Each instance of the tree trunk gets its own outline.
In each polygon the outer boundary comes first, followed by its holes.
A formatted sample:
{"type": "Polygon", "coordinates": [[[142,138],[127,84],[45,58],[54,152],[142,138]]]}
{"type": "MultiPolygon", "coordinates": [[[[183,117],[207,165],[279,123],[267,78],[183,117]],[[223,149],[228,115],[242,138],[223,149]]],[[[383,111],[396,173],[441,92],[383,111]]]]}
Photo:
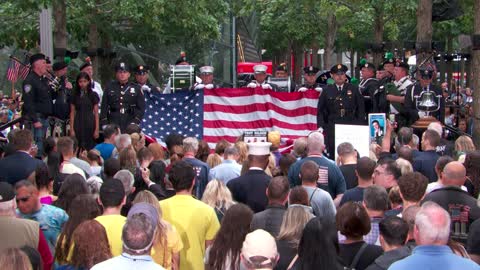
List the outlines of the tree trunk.
{"type": "MultiPolygon", "coordinates": [[[[473,90],[473,96],[474,100],[473,105],[474,113],[473,118],[474,116],[474,123],[473,138],[477,148],[480,147],[480,90],[480,76],[478,76],[480,73],[480,52],[479,48],[475,48],[477,49],[472,51],[472,74],[476,74],[472,78],[474,92],[473,90]]],[[[480,0],[475,0],[474,7],[475,12],[474,17],[474,35],[480,35],[480,0]]]]}
{"type": "MultiPolygon", "coordinates": [[[[381,47],[380,46],[383,42],[384,26],[384,2],[382,0],[382,2],[377,4],[379,5],[374,7],[375,13],[374,11],[375,16],[374,21],[374,37],[375,45],[379,48],[381,47]]],[[[383,58],[383,52],[379,50],[374,50],[373,53],[373,62],[375,66],[377,66],[382,62],[383,58]]]]}
{"type": "Polygon", "coordinates": [[[335,14],[333,12],[328,15],[327,20],[327,30],[325,33],[325,49],[323,65],[323,69],[325,70],[329,70],[333,64],[332,63],[332,59],[335,43],[337,28],[338,27],[335,14]]]}
{"type": "MultiPolygon", "coordinates": [[[[67,41],[66,18],[66,5],[65,0],[55,0],[52,5],[53,11],[54,25],[54,29],[53,33],[54,37],[54,48],[65,49],[66,51],[67,45],[67,41]]],[[[63,49],[62,54],[66,52],[63,49]]],[[[60,57],[62,59],[64,55],[60,57]]]]}
{"type": "Polygon", "coordinates": [[[94,77],[95,81],[99,79],[98,69],[99,70],[96,54],[93,54],[93,52],[96,52],[98,47],[98,30],[96,22],[93,20],[89,27],[88,44],[88,52],[93,65],[93,69],[94,77]]]}
{"type": "Polygon", "coordinates": [[[450,60],[446,62],[446,80],[444,80],[448,83],[449,87],[449,90],[455,90],[452,88],[453,70],[454,63],[451,59],[453,52],[453,38],[450,34],[447,38],[447,56],[450,60]]]}
{"type": "Polygon", "coordinates": [[[416,58],[417,66],[424,62],[425,59],[429,58],[432,52],[432,48],[431,44],[432,40],[432,31],[432,0],[419,0],[417,10],[417,26],[416,51],[417,53],[416,58]]]}
{"type": "Polygon", "coordinates": [[[356,64],[355,59],[355,49],[352,47],[350,50],[350,67],[351,75],[352,77],[356,77],[359,78],[356,76],[355,67],[356,64]]]}

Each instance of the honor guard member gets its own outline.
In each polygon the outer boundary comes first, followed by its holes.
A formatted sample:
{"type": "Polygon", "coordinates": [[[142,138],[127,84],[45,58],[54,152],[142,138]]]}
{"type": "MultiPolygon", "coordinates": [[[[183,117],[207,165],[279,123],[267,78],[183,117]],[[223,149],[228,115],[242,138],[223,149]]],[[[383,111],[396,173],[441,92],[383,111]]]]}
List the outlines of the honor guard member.
{"type": "Polygon", "coordinates": [[[380,82],[380,85],[384,85],[385,87],[385,84],[393,81],[394,79],[394,71],[396,60],[393,58],[389,58],[384,61],[382,66],[384,71],[384,75],[380,82]]]}
{"type": "Polygon", "coordinates": [[[194,90],[205,89],[209,89],[218,88],[218,86],[214,84],[213,78],[214,80],[213,72],[214,74],[214,68],[211,66],[204,66],[199,69],[200,73],[199,76],[201,80],[201,83],[197,83],[193,88],[194,90]]]}
{"type": "Polygon", "coordinates": [[[413,83],[408,76],[409,69],[409,65],[403,62],[398,62],[395,64],[394,75],[395,80],[391,86],[386,88],[387,93],[386,98],[390,103],[389,111],[390,115],[394,115],[398,127],[401,128],[407,124],[408,115],[405,109],[404,105],[407,88],[414,84],[413,83]]]}
{"type": "Polygon", "coordinates": [[[101,112],[100,121],[102,126],[108,124],[116,124],[120,126],[122,133],[128,125],[132,123],[139,125],[141,123],[145,109],[145,99],[140,87],[138,84],[129,82],[130,72],[129,68],[123,61],[115,67],[116,75],[116,79],[110,82],[105,89],[104,96],[101,105],[101,112]]]}
{"type": "Polygon", "coordinates": [[[408,124],[410,125],[420,118],[426,116],[426,113],[417,109],[417,100],[414,96],[420,96],[423,91],[430,91],[434,93],[433,101],[437,104],[437,96],[441,96],[440,101],[439,109],[435,112],[431,112],[430,115],[434,117],[442,123],[444,123],[445,113],[445,100],[442,94],[441,88],[433,84],[432,83],[433,78],[435,70],[432,66],[424,66],[419,68],[418,73],[418,81],[407,89],[405,97],[405,108],[408,114],[408,124]]]}
{"type": "Polygon", "coordinates": [[[159,93],[161,93],[161,89],[149,83],[148,78],[149,80],[149,67],[145,65],[138,65],[133,69],[135,78],[135,82],[139,85],[143,93],[151,93],[151,91],[155,91],[159,93]]]}
{"type": "Polygon", "coordinates": [[[375,66],[371,63],[366,62],[366,60],[362,62],[360,66],[361,70],[361,80],[359,84],[359,89],[365,101],[365,114],[371,113],[375,113],[379,112],[375,105],[374,106],[373,97],[375,92],[379,86],[379,81],[375,78],[376,72],[375,66]]]}
{"type": "Polygon", "coordinates": [[[88,56],[85,60],[85,63],[80,66],[80,72],[84,72],[87,73],[90,77],[92,81],[92,90],[97,93],[98,97],[99,95],[100,103],[101,103],[103,95],[103,90],[99,82],[95,81],[93,75],[94,75],[93,71],[93,67],[91,59],[88,56]]]}
{"type": "Polygon", "coordinates": [[[249,88],[255,88],[260,87],[264,89],[269,89],[274,90],[275,85],[267,83],[266,80],[268,75],[267,75],[266,71],[267,71],[267,65],[263,65],[259,64],[261,65],[256,65],[253,67],[254,73],[254,80],[253,80],[246,86],[249,88]]]}
{"type": "Polygon", "coordinates": [[[46,135],[47,129],[49,124],[47,119],[52,113],[52,91],[45,76],[47,75],[47,65],[45,59],[45,55],[41,54],[34,54],[30,58],[31,71],[23,82],[22,88],[23,90],[23,101],[22,114],[26,119],[32,123],[32,131],[34,138],[34,140],[38,148],[38,155],[43,155],[43,141],[46,135]]]}
{"type": "Polygon", "coordinates": [[[304,92],[308,90],[314,90],[320,92],[323,90],[320,84],[316,82],[316,74],[318,73],[319,69],[313,66],[308,66],[303,69],[304,73],[304,77],[305,83],[296,91],[300,92],[304,92]]]}
{"type": "Polygon", "coordinates": [[[330,158],[334,157],[335,124],[363,124],[365,121],[364,99],[357,87],[349,83],[346,83],[346,73],[348,69],[345,65],[339,64],[331,67],[331,74],[335,83],[332,85],[327,85],[320,95],[317,108],[317,126],[323,128],[326,133],[327,148],[330,158]]]}
{"type": "Polygon", "coordinates": [[[68,65],[65,61],[62,61],[54,63],[53,68],[54,75],[59,79],[59,86],[57,90],[52,92],[53,106],[53,115],[55,118],[51,126],[52,130],[57,125],[61,126],[61,136],[65,136],[67,131],[66,128],[67,124],[70,114],[70,97],[73,86],[68,80],[67,75],[68,70],[68,65]]]}

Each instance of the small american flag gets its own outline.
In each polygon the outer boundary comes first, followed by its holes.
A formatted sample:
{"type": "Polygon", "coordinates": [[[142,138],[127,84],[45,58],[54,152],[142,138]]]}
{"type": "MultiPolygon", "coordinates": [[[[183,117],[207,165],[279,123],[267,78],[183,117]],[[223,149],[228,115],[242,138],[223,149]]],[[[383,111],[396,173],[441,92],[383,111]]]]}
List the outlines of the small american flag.
{"type": "Polygon", "coordinates": [[[7,70],[7,80],[12,81],[10,82],[14,83],[17,81],[19,72],[20,65],[21,64],[12,58],[10,58],[10,59],[7,70]]]}
{"type": "Polygon", "coordinates": [[[243,88],[221,88],[217,89],[207,89],[196,91],[183,91],[170,94],[153,94],[146,93],[146,110],[142,126],[146,134],[163,141],[168,134],[176,133],[188,136],[194,136],[207,142],[212,148],[221,139],[233,142],[246,131],[264,131],[279,130],[284,140],[306,136],[312,131],[317,129],[316,121],[318,97],[319,93],[313,90],[305,92],[287,93],[281,93],[259,88],[255,89],[243,88]]]}
{"type": "Polygon", "coordinates": [[[18,75],[22,80],[26,80],[25,79],[29,73],[30,69],[30,65],[28,64],[21,64],[19,70],[18,75]]]}

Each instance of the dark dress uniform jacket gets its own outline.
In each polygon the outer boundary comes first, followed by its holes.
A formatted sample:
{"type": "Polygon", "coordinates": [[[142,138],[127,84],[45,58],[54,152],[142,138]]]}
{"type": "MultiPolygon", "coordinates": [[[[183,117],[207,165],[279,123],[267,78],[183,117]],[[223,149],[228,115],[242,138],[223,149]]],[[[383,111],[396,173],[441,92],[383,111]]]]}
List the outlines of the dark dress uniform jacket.
{"type": "Polygon", "coordinates": [[[342,87],[341,93],[337,88],[336,85],[329,85],[323,90],[318,102],[317,120],[317,124],[319,127],[332,126],[336,123],[339,124],[359,124],[359,121],[364,123],[365,117],[364,99],[356,86],[346,83],[342,87]]]}
{"type": "Polygon", "coordinates": [[[39,118],[46,118],[52,114],[52,108],[53,110],[52,101],[51,90],[48,84],[47,80],[37,75],[35,72],[31,71],[26,78],[23,83],[23,98],[24,104],[22,110],[22,115],[33,122],[37,122],[39,118]]]}
{"type": "Polygon", "coordinates": [[[227,184],[227,186],[231,192],[234,200],[240,203],[246,204],[256,213],[260,212],[264,210],[268,204],[268,200],[266,196],[266,190],[271,179],[263,170],[250,170],[242,176],[231,180],[227,184]]]}
{"type": "Polygon", "coordinates": [[[134,83],[128,82],[124,85],[121,85],[116,79],[108,84],[104,92],[101,105],[101,114],[100,119],[101,125],[110,124],[118,124],[123,132],[130,123],[140,124],[142,120],[145,110],[145,99],[139,85],[134,83]]]}
{"type": "Polygon", "coordinates": [[[359,89],[363,96],[365,100],[365,112],[366,114],[371,113],[375,113],[380,112],[376,105],[373,101],[375,91],[377,91],[380,85],[379,86],[379,81],[375,78],[370,78],[363,80],[360,82],[359,89]]]}

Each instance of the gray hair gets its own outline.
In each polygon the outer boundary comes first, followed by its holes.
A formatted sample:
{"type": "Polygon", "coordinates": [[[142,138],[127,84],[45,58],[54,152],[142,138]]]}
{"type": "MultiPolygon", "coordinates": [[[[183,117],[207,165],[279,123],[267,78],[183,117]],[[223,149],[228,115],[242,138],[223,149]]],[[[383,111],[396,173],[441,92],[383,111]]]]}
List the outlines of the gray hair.
{"type": "Polygon", "coordinates": [[[438,122],[433,122],[429,124],[427,128],[428,130],[432,130],[438,133],[440,137],[442,137],[443,131],[442,125],[438,122]]]}
{"type": "Polygon", "coordinates": [[[313,132],[308,136],[307,140],[307,144],[308,152],[322,152],[324,149],[324,137],[322,133],[318,132],[313,132]]]}
{"type": "Polygon", "coordinates": [[[183,140],[183,144],[184,152],[192,152],[196,153],[198,151],[199,143],[197,138],[193,137],[188,137],[183,140]]]}
{"type": "Polygon", "coordinates": [[[153,243],[156,227],[152,223],[148,216],[142,213],[137,213],[128,218],[124,226],[122,231],[123,249],[128,253],[136,255],[142,255],[149,254],[153,243]]]}
{"type": "Polygon", "coordinates": [[[130,146],[132,142],[131,141],[131,136],[128,134],[122,134],[116,137],[116,141],[115,143],[118,149],[124,149],[130,146]]]}
{"type": "Polygon", "coordinates": [[[239,155],[239,151],[237,147],[233,146],[231,146],[227,147],[224,151],[224,156],[226,157],[235,155],[239,155]]]}
{"type": "Polygon", "coordinates": [[[414,148],[418,148],[420,140],[418,136],[415,134],[413,134],[412,137],[412,143],[414,148]]]}
{"type": "Polygon", "coordinates": [[[434,202],[425,202],[420,209],[417,214],[415,218],[415,225],[418,230],[418,235],[417,244],[419,241],[421,245],[438,244],[445,244],[449,241],[451,218],[447,211],[434,202]]]}
{"type": "Polygon", "coordinates": [[[381,186],[375,185],[373,185],[366,188],[365,187],[363,198],[363,202],[364,202],[367,209],[379,211],[383,211],[387,210],[388,206],[388,194],[385,188],[381,186]]]}
{"type": "Polygon", "coordinates": [[[337,146],[337,152],[339,156],[347,155],[352,154],[356,151],[355,150],[352,144],[348,142],[343,142],[337,146]]]}
{"type": "Polygon", "coordinates": [[[131,193],[133,185],[134,185],[134,177],[132,173],[128,170],[123,169],[123,170],[118,171],[114,176],[113,178],[119,179],[122,183],[123,184],[126,195],[128,195],[131,193]]]}

